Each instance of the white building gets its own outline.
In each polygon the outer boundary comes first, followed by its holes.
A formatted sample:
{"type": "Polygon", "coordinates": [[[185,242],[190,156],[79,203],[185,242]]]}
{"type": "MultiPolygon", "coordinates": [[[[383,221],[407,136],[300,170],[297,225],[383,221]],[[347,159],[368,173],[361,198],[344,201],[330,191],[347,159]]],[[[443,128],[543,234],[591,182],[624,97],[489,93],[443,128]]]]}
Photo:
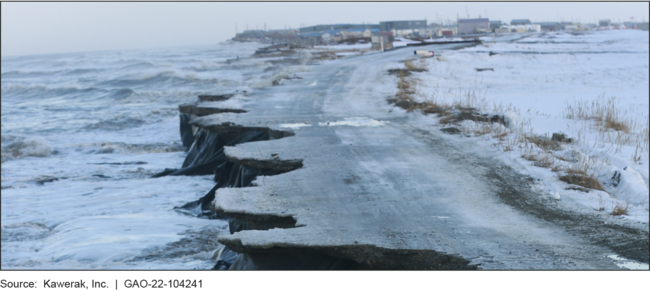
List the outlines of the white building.
{"type": "Polygon", "coordinates": [[[332,41],[332,35],[329,33],[324,33],[321,37],[322,41],[327,43],[332,41]]]}
{"type": "Polygon", "coordinates": [[[541,25],[537,24],[528,24],[527,26],[526,24],[527,31],[540,32],[541,32],[541,25]]]}
{"type": "Polygon", "coordinates": [[[477,19],[458,19],[458,34],[463,34],[484,33],[489,31],[489,18],[479,18],[477,19]]]}

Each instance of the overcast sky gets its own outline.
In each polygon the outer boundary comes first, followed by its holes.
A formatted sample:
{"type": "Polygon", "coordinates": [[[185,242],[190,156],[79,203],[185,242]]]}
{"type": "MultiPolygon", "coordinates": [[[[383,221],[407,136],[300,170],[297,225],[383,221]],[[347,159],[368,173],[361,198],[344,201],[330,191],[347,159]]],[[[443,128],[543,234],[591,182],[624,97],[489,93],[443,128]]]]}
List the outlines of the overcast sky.
{"type": "Polygon", "coordinates": [[[158,47],[212,44],[234,37],[236,26],[239,32],[247,28],[272,29],[339,23],[376,23],[380,21],[422,19],[426,18],[430,22],[449,19],[455,20],[457,14],[461,17],[488,17],[492,20],[500,20],[508,22],[512,19],[526,18],[532,21],[577,21],[594,23],[599,19],[608,18],[615,22],[620,21],[648,19],[649,3],[503,3],[478,2],[474,3],[322,3],[159,3],[130,3],[126,2],[108,3],[1,3],[1,56],[124,49],[134,49],[158,47]]]}

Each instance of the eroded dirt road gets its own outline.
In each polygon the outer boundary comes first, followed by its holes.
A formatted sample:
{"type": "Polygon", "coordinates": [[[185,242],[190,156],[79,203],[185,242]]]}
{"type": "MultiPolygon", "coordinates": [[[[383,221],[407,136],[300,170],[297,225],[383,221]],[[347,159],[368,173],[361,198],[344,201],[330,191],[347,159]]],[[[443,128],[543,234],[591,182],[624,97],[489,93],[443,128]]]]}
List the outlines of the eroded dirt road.
{"type": "MultiPolygon", "coordinates": [[[[395,78],[386,72],[413,54],[411,49],[403,49],[384,53],[363,55],[311,66],[309,72],[299,73],[302,78],[285,82],[280,86],[261,89],[254,94],[255,102],[245,107],[247,113],[221,113],[197,118],[192,123],[219,133],[245,128],[267,128],[279,132],[292,132],[296,135],[268,141],[250,142],[226,148],[225,153],[231,161],[259,167],[301,161],[303,167],[284,174],[258,177],[255,187],[217,189],[213,210],[259,225],[258,230],[247,230],[219,237],[219,242],[238,252],[249,254],[249,267],[255,265],[255,260],[275,254],[325,256],[353,261],[357,268],[387,269],[619,269],[610,255],[617,255],[648,264],[648,225],[627,224],[611,218],[562,208],[553,199],[531,189],[532,179],[493,157],[493,150],[479,148],[468,139],[444,134],[417,114],[405,112],[387,103],[387,99],[395,95],[395,78]]],[[[454,48],[454,44],[431,47],[438,52],[454,48]]],[[[260,262],[258,268],[273,268],[260,262]]]]}

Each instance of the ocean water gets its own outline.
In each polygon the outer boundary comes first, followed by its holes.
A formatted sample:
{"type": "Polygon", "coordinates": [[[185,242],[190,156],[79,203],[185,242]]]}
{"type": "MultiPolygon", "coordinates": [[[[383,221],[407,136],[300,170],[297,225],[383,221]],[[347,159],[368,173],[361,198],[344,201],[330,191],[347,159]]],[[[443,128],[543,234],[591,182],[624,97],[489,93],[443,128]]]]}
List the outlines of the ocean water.
{"type": "Polygon", "coordinates": [[[262,45],[253,43],[222,43],[208,46],[30,56],[3,57],[1,69],[1,141],[2,155],[1,174],[2,192],[1,215],[1,268],[7,269],[210,269],[214,263],[213,252],[218,247],[216,236],[227,229],[227,221],[194,218],[172,209],[203,196],[215,185],[211,176],[149,178],[154,174],[168,168],[180,168],[185,156],[180,140],[178,104],[197,101],[197,95],[244,90],[252,91],[249,85],[260,81],[265,69],[271,65],[262,60],[249,59],[232,62],[226,60],[250,55],[262,45]]]}

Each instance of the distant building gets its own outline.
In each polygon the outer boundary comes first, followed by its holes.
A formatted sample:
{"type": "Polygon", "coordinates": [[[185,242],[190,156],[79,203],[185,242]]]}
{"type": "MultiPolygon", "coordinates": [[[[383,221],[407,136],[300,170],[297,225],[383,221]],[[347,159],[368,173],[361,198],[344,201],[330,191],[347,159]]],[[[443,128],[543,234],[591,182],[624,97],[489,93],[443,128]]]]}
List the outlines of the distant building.
{"type": "Polygon", "coordinates": [[[561,29],[561,27],[559,22],[536,22],[535,24],[541,25],[540,26],[541,31],[557,31],[561,29]]]}
{"type": "Polygon", "coordinates": [[[638,29],[637,23],[635,22],[631,22],[630,21],[622,23],[627,27],[629,28],[633,28],[637,27],[638,29]]]}
{"type": "Polygon", "coordinates": [[[564,21],[566,22],[561,22],[559,23],[561,31],[562,30],[574,30],[578,27],[579,27],[579,23],[569,22],[564,21]],[[567,25],[570,28],[568,29],[567,29],[567,25]]]}
{"type": "Polygon", "coordinates": [[[326,43],[328,43],[332,41],[332,36],[331,34],[326,32],[327,33],[322,34],[321,36],[321,40],[326,43]]]}
{"type": "Polygon", "coordinates": [[[382,50],[382,46],[384,50],[393,48],[393,37],[389,35],[377,35],[371,37],[371,50],[382,50]],[[382,44],[383,41],[383,45],[382,44]]]}
{"type": "Polygon", "coordinates": [[[503,25],[502,21],[498,20],[491,20],[493,21],[489,21],[489,24],[490,30],[494,31],[495,29],[499,28],[503,25]]]}
{"type": "Polygon", "coordinates": [[[607,19],[601,19],[603,20],[599,20],[599,26],[602,27],[609,27],[611,24],[611,20],[607,19]]]}
{"type": "Polygon", "coordinates": [[[392,21],[380,22],[379,27],[379,31],[388,31],[392,32],[396,36],[419,36],[420,32],[426,29],[426,20],[410,20],[406,21],[392,21]]]}
{"type": "Polygon", "coordinates": [[[541,25],[537,24],[530,24],[525,26],[527,30],[528,31],[537,32],[541,32],[541,25]]]}
{"type": "Polygon", "coordinates": [[[270,29],[265,32],[268,34],[292,34],[298,32],[294,29],[270,29]]]}
{"type": "Polygon", "coordinates": [[[592,23],[589,23],[585,24],[581,24],[582,27],[586,29],[595,29],[599,26],[597,25],[592,23]]]}
{"type": "Polygon", "coordinates": [[[489,22],[489,18],[480,18],[476,19],[462,19],[458,20],[458,34],[464,34],[483,33],[488,32],[490,28],[489,22]]]}
{"type": "Polygon", "coordinates": [[[241,33],[237,33],[234,39],[237,40],[247,41],[265,39],[266,35],[265,31],[261,30],[245,30],[245,31],[241,33]]]}
{"type": "Polygon", "coordinates": [[[317,25],[313,26],[305,27],[299,29],[300,33],[321,32],[331,30],[339,30],[362,29],[379,29],[379,25],[375,24],[326,24],[324,25],[317,25]]]}
{"type": "Polygon", "coordinates": [[[531,21],[528,19],[514,19],[509,23],[512,25],[524,25],[531,24],[531,21]]]}
{"type": "Polygon", "coordinates": [[[436,37],[440,37],[440,28],[438,27],[428,27],[424,29],[419,31],[419,33],[420,37],[427,38],[431,38],[435,36],[436,37]]]}
{"type": "Polygon", "coordinates": [[[342,30],[341,32],[344,36],[344,38],[369,38],[374,34],[375,34],[380,30],[378,29],[367,29],[362,28],[358,29],[352,29],[342,30]]]}
{"type": "Polygon", "coordinates": [[[451,36],[457,34],[457,28],[444,28],[440,30],[440,35],[445,36],[451,36]]]}
{"type": "Polygon", "coordinates": [[[324,33],[318,32],[312,32],[310,33],[305,33],[300,35],[302,36],[300,37],[314,40],[317,42],[322,42],[324,41],[322,36],[323,36],[324,33]]]}

